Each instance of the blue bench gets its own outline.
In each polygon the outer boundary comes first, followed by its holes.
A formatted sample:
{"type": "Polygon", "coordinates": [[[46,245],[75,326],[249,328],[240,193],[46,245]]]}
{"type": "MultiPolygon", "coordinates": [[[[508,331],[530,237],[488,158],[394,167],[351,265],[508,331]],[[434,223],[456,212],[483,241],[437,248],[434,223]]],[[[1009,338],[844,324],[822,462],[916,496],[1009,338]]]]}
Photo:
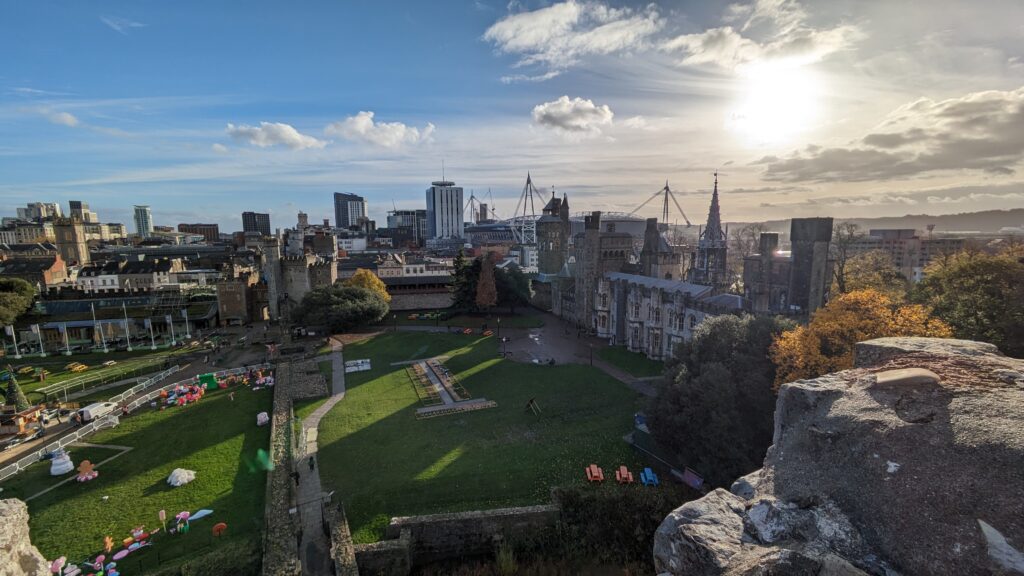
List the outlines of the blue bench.
{"type": "Polygon", "coordinates": [[[641,480],[644,486],[659,486],[659,480],[657,476],[650,467],[646,467],[641,473],[641,480]]]}

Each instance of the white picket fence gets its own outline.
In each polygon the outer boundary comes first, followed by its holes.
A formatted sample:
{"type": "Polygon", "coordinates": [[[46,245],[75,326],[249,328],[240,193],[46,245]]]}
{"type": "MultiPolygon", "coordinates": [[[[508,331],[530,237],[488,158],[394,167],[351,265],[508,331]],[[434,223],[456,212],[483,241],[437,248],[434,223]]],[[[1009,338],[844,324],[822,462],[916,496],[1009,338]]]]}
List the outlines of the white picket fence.
{"type": "MultiPolygon", "coordinates": [[[[47,454],[68,446],[104,428],[117,426],[120,417],[115,413],[97,419],[92,422],[74,430],[57,440],[31,452],[0,470],[0,482],[12,477],[34,463],[39,462],[47,454]]],[[[176,365],[149,378],[145,381],[109,399],[110,402],[118,403],[139,393],[160,380],[181,369],[176,365]]],[[[127,404],[129,412],[149,403],[158,397],[163,390],[170,390],[177,386],[198,383],[198,377],[193,377],[186,380],[176,382],[156,389],[127,404]]],[[[251,370],[272,368],[272,364],[261,364],[251,366],[220,371],[215,373],[218,378],[245,373],[251,370]]]]}

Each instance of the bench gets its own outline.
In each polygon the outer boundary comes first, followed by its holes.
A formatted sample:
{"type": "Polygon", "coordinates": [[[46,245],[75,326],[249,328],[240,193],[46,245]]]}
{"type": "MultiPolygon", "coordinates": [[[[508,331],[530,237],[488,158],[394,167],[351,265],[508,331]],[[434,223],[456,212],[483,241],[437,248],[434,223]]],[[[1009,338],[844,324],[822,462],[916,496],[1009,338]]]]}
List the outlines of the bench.
{"type": "Polygon", "coordinates": [[[634,478],[633,473],[629,471],[627,467],[623,465],[616,472],[616,480],[621,484],[634,483],[634,478]]]}
{"type": "Polygon", "coordinates": [[[603,482],[604,478],[602,469],[595,464],[591,464],[585,469],[588,481],[593,482],[603,482]]]}
{"type": "Polygon", "coordinates": [[[658,478],[651,468],[647,467],[641,473],[641,479],[642,483],[646,486],[658,486],[659,482],[658,478]]]}

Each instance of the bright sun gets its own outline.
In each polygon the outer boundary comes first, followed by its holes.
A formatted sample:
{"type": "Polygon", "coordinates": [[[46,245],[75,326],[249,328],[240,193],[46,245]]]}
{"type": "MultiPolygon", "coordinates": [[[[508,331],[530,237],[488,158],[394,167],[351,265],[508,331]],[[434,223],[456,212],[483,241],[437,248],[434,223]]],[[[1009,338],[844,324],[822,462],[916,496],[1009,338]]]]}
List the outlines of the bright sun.
{"type": "Polygon", "coordinates": [[[811,128],[818,116],[821,93],[819,80],[815,74],[806,67],[789,63],[762,63],[747,67],[741,72],[744,80],[741,97],[732,111],[728,123],[731,128],[746,136],[750,143],[754,145],[785,143],[798,134],[811,128]]]}

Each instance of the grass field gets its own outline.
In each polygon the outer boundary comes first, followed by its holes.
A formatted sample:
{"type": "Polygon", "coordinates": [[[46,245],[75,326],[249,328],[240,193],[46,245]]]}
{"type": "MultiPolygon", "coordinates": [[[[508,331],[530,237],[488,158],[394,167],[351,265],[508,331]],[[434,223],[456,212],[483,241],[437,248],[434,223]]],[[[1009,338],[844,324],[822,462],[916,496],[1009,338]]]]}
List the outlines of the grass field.
{"type": "MultiPolygon", "coordinates": [[[[379,540],[390,517],[394,516],[545,503],[551,486],[584,483],[584,466],[597,462],[612,477],[615,465],[628,464],[635,470],[638,461],[622,438],[631,428],[637,397],[628,388],[593,368],[581,365],[543,366],[516,363],[498,358],[495,339],[445,334],[387,333],[370,340],[345,346],[345,360],[371,358],[374,370],[346,375],[347,396],[321,421],[319,459],[325,489],[336,489],[343,500],[356,542],[379,540]],[[419,402],[403,366],[390,366],[392,362],[442,355],[452,356],[446,363],[473,396],[496,401],[499,407],[456,415],[417,420],[414,414],[419,402]],[[543,411],[535,416],[525,405],[534,397],[543,411]]],[[[299,413],[309,413],[315,405],[302,406],[299,413]]]]}
{"type": "Polygon", "coordinates": [[[38,376],[16,374],[22,390],[27,393],[49,386],[65,383],[75,383],[70,392],[78,391],[111,382],[159,371],[162,367],[165,360],[173,364],[181,355],[196,351],[192,348],[180,348],[175,350],[139,351],[130,353],[122,352],[112,352],[108,355],[100,354],[66,356],[52,356],[45,358],[25,358],[13,365],[16,371],[25,366],[36,368],[44,368],[50,372],[45,381],[40,383],[38,376]],[[88,370],[77,373],[64,369],[70,362],[80,362],[89,366],[88,370]],[[102,363],[112,359],[117,364],[103,367],[102,363]]]}
{"type": "Polygon", "coordinates": [[[664,369],[664,362],[650,360],[642,354],[631,352],[624,347],[616,346],[610,346],[598,349],[598,356],[606,362],[621,369],[638,378],[661,376],[664,369]]]}
{"type": "MultiPolygon", "coordinates": [[[[121,564],[123,572],[134,574],[157,567],[158,561],[173,562],[190,556],[211,544],[210,530],[216,522],[227,522],[227,539],[256,539],[262,527],[265,473],[254,465],[257,450],[269,446],[269,427],[255,426],[255,413],[270,409],[272,390],[237,389],[233,402],[225,391],[211,391],[196,405],[159,411],[146,409],[122,421],[118,427],[89,436],[89,443],[130,446],[134,449],[99,468],[100,477],[87,483],[70,482],[29,502],[32,541],[47,558],[65,555],[75,562],[101,550],[104,536],[112,536],[116,542],[126,537],[134,526],[144,524],[149,530],[160,526],[156,513],[163,508],[171,519],[182,510],[214,509],[214,515],[196,522],[188,535],[155,535],[153,546],[129,555],[121,564]],[[179,467],[196,471],[196,481],[174,489],[165,482],[170,471],[179,467]]],[[[4,495],[27,497],[59,481],[48,476],[49,462],[36,465],[1,485],[4,495]]],[[[76,468],[83,458],[97,462],[116,452],[110,449],[82,447],[70,450],[76,468]]]]}

